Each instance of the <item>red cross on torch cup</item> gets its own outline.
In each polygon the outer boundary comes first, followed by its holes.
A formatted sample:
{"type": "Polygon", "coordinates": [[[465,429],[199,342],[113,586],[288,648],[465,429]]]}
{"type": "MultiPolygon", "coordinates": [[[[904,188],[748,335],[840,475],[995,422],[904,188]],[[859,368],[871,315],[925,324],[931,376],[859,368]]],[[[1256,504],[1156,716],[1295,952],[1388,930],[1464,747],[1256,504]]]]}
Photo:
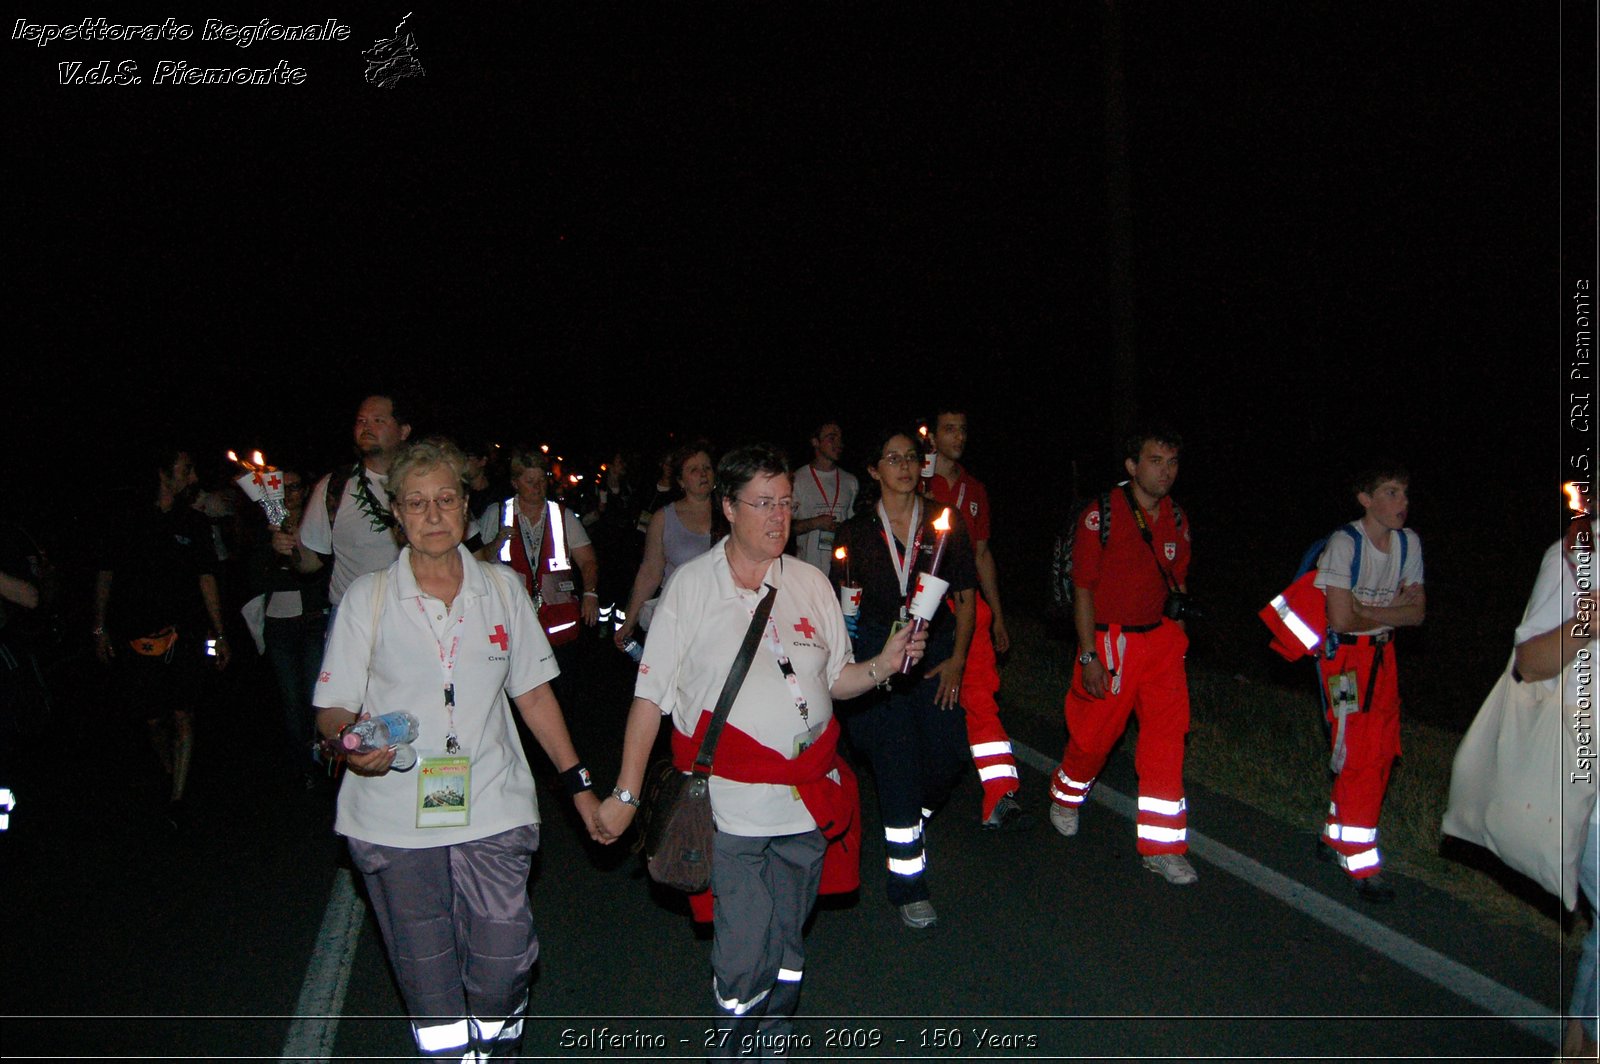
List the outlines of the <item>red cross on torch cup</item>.
{"type": "Polygon", "coordinates": [[[242,459],[230,449],[227,453],[228,458],[247,472],[235,480],[245,495],[260,505],[265,513],[269,524],[275,530],[282,526],[288,515],[284,499],[283,481],[277,468],[267,463],[261,451],[253,451],[249,460],[242,459]]]}
{"type": "MultiPolygon", "coordinates": [[[[945,508],[933,524],[936,533],[934,554],[926,575],[937,577],[951,524],[949,508],[945,508]]],[[[926,627],[927,621],[914,615],[911,622],[912,635],[919,633],[926,627]]],[[[913,663],[908,651],[902,662],[899,672],[903,675],[910,673],[913,663]]],[[[924,589],[919,575],[913,597],[924,589]]]]}

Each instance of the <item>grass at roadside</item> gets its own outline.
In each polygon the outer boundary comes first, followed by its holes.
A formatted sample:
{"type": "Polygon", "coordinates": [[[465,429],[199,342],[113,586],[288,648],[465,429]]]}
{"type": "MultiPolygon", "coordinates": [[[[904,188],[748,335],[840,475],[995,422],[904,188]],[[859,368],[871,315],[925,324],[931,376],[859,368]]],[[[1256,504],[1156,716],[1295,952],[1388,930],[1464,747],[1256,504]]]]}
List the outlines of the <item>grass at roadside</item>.
{"type": "MultiPolygon", "coordinates": [[[[1192,721],[1185,761],[1185,777],[1257,808],[1310,837],[1325,815],[1329,794],[1328,750],[1320,722],[1320,709],[1308,670],[1305,686],[1297,690],[1218,673],[1193,670],[1190,674],[1192,721]]],[[[1402,754],[1393,771],[1380,822],[1383,854],[1392,868],[1443,890],[1481,910],[1490,919],[1514,923],[1564,942],[1574,950],[1588,926],[1584,918],[1563,917],[1558,902],[1500,865],[1492,856],[1462,844],[1451,844],[1441,853],[1440,826],[1448,794],[1451,763],[1461,736],[1449,730],[1402,721],[1402,754]]],[[[1003,676],[1002,699],[1008,713],[1023,713],[1059,721],[1061,701],[1071,676],[1069,646],[1050,637],[1042,621],[1011,613],[1007,618],[1013,645],[1003,676]]]]}

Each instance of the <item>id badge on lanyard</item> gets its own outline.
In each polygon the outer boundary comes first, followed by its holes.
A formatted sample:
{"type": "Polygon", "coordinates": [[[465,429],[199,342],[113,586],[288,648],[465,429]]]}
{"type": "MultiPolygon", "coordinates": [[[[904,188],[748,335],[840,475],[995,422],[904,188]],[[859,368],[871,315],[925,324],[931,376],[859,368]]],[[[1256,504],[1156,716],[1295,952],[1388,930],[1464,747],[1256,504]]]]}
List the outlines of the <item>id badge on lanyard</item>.
{"type": "Polygon", "coordinates": [[[890,630],[890,640],[903,627],[910,622],[908,593],[911,573],[915,567],[922,537],[922,508],[920,499],[914,502],[910,528],[914,530],[908,550],[901,556],[887,513],[881,501],[877,507],[886,546],[898,583],[900,598],[897,618],[890,630]]]}
{"type": "Polygon", "coordinates": [[[464,755],[425,757],[420,760],[416,815],[417,828],[460,827],[470,825],[471,798],[470,793],[471,773],[470,756],[464,755]]]}

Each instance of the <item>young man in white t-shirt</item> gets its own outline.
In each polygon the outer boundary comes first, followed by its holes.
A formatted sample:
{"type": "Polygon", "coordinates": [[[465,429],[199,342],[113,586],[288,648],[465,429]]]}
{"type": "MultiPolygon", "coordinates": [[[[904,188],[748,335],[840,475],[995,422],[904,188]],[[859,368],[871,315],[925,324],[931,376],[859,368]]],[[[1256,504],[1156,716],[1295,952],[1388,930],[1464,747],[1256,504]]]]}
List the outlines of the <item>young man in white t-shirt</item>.
{"type": "Polygon", "coordinates": [[[842,430],[836,422],[826,422],[819,426],[810,441],[814,451],[812,461],[793,475],[795,556],[815,566],[825,573],[831,569],[835,529],[852,515],[859,488],[858,478],[842,469],[838,463],[843,451],[842,430]]]}
{"type": "Polygon", "coordinates": [[[1364,517],[1334,532],[1318,561],[1315,585],[1326,593],[1329,637],[1317,663],[1334,751],[1332,799],[1321,840],[1355,882],[1358,898],[1375,903],[1393,901],[1394,891],[1381,875],[1381,858],[1377,846],[1378,819],[1392,764],[1400,752],[1400,703],[1393,638],[1395,628],[1421,625],[1425,614],[1422,549],[1418,535],[1406,527],[1409,475],[1400,466],[1385,466],[1359,475],[1354,486],[1364,517]]]}

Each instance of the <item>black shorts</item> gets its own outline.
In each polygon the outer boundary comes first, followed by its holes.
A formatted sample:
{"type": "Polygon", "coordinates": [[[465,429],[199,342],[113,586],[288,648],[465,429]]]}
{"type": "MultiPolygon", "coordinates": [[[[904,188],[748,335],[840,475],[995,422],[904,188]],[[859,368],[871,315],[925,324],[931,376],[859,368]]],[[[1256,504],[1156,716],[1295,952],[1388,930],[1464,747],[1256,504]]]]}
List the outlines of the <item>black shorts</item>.
{"type": "Polygon", "coordinates": [[[117,695],[126,707],[141,720],[154,721],[176,710],[194,710],[201,695],[206,662],[204,638],[180,633],[169,654],[161,656],[147,656],[136,653],[126,640],[116,647],[118,690],[117,695]]]}

